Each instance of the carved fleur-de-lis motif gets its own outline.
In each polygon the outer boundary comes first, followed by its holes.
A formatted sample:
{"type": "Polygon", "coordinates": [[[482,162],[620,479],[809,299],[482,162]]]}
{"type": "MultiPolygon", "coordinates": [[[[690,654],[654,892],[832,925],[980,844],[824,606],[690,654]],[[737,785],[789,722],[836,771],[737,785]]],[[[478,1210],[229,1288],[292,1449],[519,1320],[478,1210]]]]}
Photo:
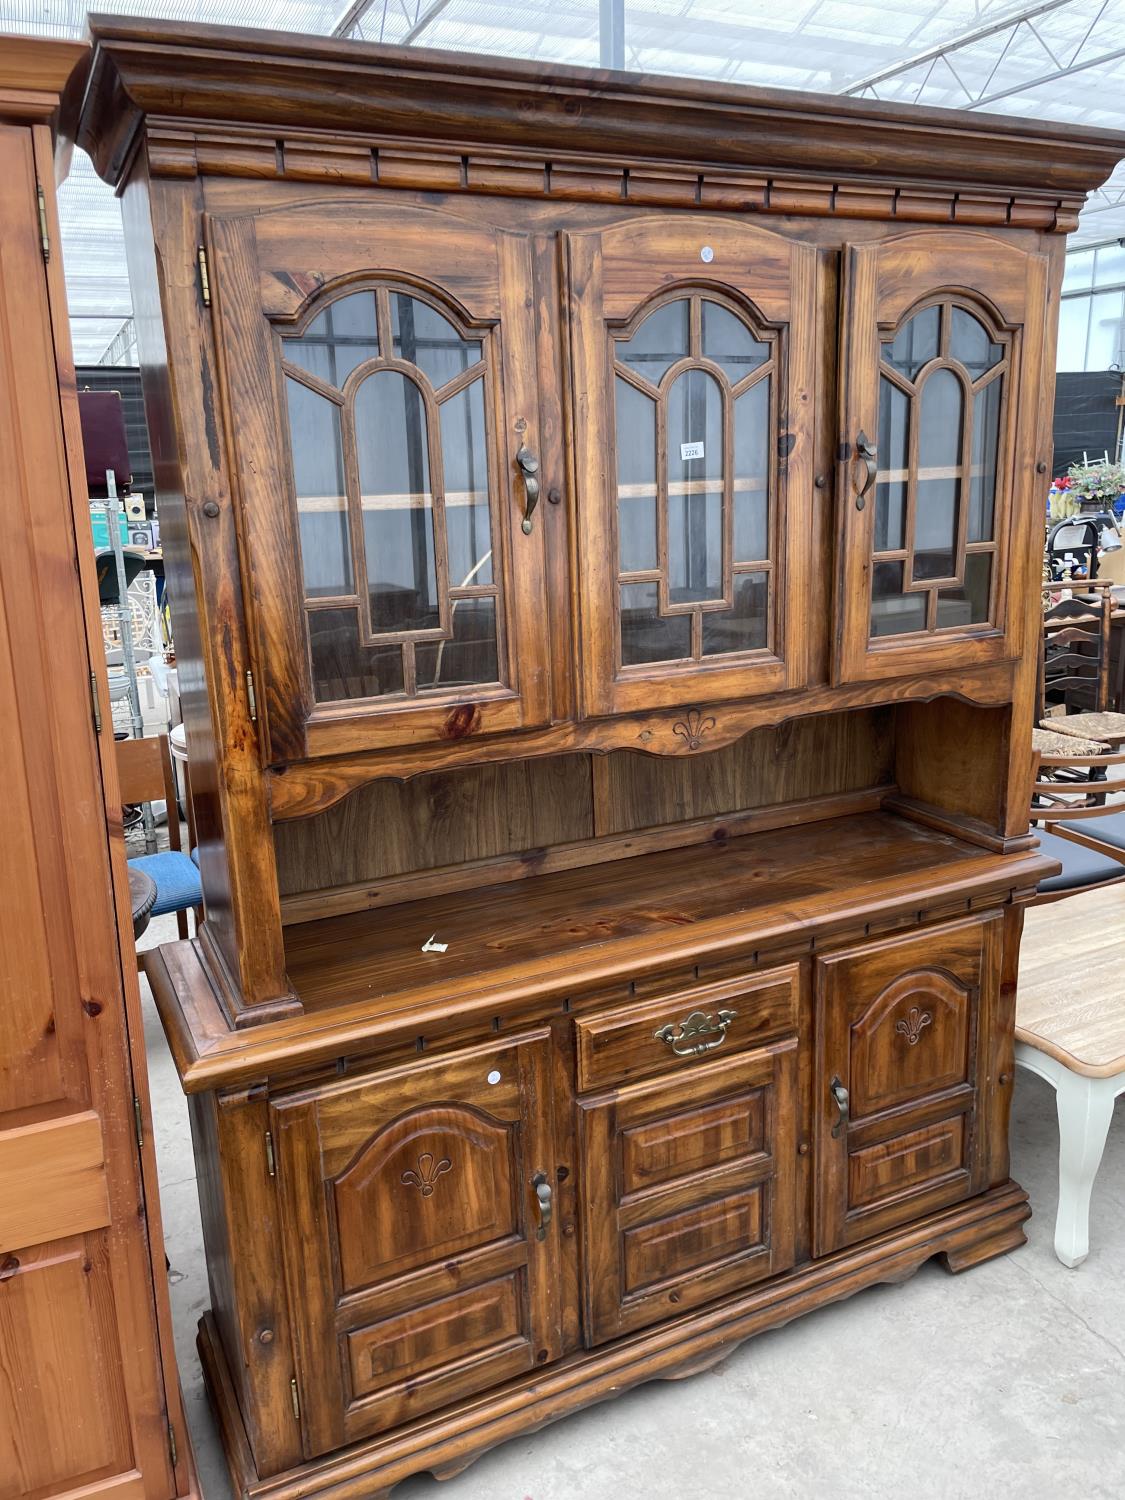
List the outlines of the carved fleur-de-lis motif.
{"type": "Polygon", "coordinates": [[[913,1046],[917,1044],[924,1028],[932,1023],[932,1013],[913,1006],[907,1016],[897,1021],[895,1031],[904,1036],[909,1046],[913,1046]]]}
{"type": "Polygon", "coordinates": [[[692,750],[698,749],[704,736],[717,725],[713,716],[704,716],[698,708],[689,711],[684,719],[677,721],[673,726],[673,733],[683,739],[687,747],[692,750]]]}
{"type": "Polygon", "coordinates": [[[438,1177],[452,1170],[450,1158],[444,1157],[436,1161],[431,1152],[424,1152],[419,1157],[416,1171],[411,1169],[404,1172],[401,1179],[404,1184],[420,1187],[423,1197],[432,1196],[438,1177]]]}

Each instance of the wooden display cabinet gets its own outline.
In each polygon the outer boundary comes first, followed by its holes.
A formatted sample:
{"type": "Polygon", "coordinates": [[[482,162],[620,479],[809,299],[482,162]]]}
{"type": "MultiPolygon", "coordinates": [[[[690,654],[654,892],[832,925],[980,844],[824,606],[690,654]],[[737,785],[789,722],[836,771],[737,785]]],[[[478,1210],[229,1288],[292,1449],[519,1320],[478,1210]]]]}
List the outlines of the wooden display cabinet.
{"type": "Polygon", "coordinates": [[[1027,826],[1040,545],[1063,238],[1125,139],[1032,122],[236,31],[101,18],[77,137],[122,196],[179,656],[207,919],[196,937],[152,955],[148,972],[191,1104],[213,1299],[199,1342],[236,1487],[272,1500],[381,1494],[420,1468],[450,1475],[492,1444],[643,1380],[701,1369],[753,1333],[941,1255],[955,1271],[1022,1243],[1027,1198],[1007,1177],[1014,993],[1022,908],[1049,867],[1027,826]]]}

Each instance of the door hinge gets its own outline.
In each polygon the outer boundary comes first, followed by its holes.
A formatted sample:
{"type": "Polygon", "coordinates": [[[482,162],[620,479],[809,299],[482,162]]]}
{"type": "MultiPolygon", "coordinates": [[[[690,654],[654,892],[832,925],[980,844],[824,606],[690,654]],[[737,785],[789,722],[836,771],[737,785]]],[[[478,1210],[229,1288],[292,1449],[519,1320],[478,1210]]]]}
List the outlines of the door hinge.
{"type": "Polygon", "coordinates": [[[178,1461],[178,1450],[174,1427],[169,1420],[168,1425],[168,1442],[170,1459],[173,1470],[177,1467],[178,1461]]]}
{"type": "Polygon", "coordinates": [[[249,715],[252,722],[257,722],[257,710],[255,686],[252,671],[248,669],[246,672],[246,680],[249,711],[249,715]]]}
{"type": "Polygon", "coordinates": [[[49,235],[45,194],[42,186],[37,178],[36,190],[41,251],[44,261],[48,263],[50,256],[50,239],[49,235]]]}
{"type": "Polygon", "coordinates": [[[143,1149],[143,1121],[141,1103],[139,1096],[134,1095],[133,1102],[135,1130],[138,1148],[139,1150],[143,1149]]]}
{"type": "Polygon", "coordinates": [[[276,1177],[276,1163],[273,1140],[271,1131],[266,1130],[265,1135],[265,1149],[268,1172],[271,1177],[276,1177]]]}
{"type": "Polygon", "coordinates": [[[294,1376],[290,1382],[291,1402],[295,1419],[300,1422],[300,1403],[297,1382],[294,1376]]]}
{"type": "Polygon", "coordinates": [[[92,716],[96,734],[100,735],[102,728],[102,719],[100,707],[97,677],[96,672],[91,668],[89,675],[92,716]]]}
{"type": "Polygon", "coordinates": [[[209,269],[207,253],[205,246],[200,245],[197,250],[197,261],[202,301],[205,307],[211,307],[211,293],[209,275],[209,269]]]}

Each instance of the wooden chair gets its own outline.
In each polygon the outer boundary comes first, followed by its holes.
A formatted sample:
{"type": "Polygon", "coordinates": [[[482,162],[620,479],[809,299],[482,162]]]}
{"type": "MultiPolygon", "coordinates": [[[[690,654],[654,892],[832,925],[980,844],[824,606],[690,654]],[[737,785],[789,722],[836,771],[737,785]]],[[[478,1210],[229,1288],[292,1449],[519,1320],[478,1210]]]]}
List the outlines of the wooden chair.
{"type": "MultiPolygon", "coordinates": [[[[1042,881],[1035,905],[1043,905],[1085,892],[1096,893],[1089,899],[1107,904],[1106,920],[1085,936],[1080,955],[1065,951],[1065,980],[1054,948],[1048,961],[1036,964],[1034,956],[1044,948],[1025,941],[1017,1001],[1015,1063],[1047,1081],[1055,1089],[1060,1138],[1059,1197],[1054,1240],[1055,1255],[1067,1268],[1077,1267],[1087,1256],[1090,1195],[1104,1149],[1115,1098],[1125,1091],[1125,995],[1119,995],[1120,967],[1125,945],[1121,919],[1125,909],[1122,893],[1105,889],[1125,882],[1125,807],[1106,803],[1102,782],[1096,792],[1089,787],[1088,773],[1125,763],[1125,755],[1104,753],[1093,756],[1037,756],[1031,816],[1043,850],[1061,862],[1061,873],[1042,881]]],[[[1028,913],[1029,930],[1034,931],[1035,913],[1028,913]]]]}
{"type": "Polygon", "coordinates": [[[1040,644],[1039,686],[1039,728],[1085,740],[1101,741],[1115,747],[1125,742],[1125,713],[1110,711],[1110,669],[1113,599],[1109,586],[1094,590],[1094,597],[1065,599],[1045,611],[1040,644]],[[1068,713],[1048,717],[1048,697],[1061,693],[1068,707],[1068,713]],[[1077,702],[1077,711],[1069,712],[1069,704],[1077,702]]]}
{"type": "Polygon", "coordinates": [[[151,915],[176,912],[179,937],[188,937],[187,910],[201,908],[202,894],[199,871],[195,863],[182,849],[175,782],[172,772],[168,736],[117,741],[117,763],[122,802],[128,804],[164,799],[167,807],[169,850],[130,859],[129,864],[147,873],[157,885],[157,899],[151,915]]]}

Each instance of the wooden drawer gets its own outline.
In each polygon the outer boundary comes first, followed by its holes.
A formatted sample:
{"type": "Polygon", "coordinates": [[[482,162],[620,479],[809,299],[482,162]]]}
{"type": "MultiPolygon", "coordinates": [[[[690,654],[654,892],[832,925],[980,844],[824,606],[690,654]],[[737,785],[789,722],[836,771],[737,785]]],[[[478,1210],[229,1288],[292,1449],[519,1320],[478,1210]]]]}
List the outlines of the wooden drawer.
{"type": "Polygon", "coordinates": [[[732,1053],[797,1030],[799,965],[791,964],[760,973],[687,989],[654,1001],[630,1005],[576,1020],[578,1089],[583,1092],[688,1068],[716,1052],[732,1053]]]}
{"type": "Polygon", "coordinates": [[[584,1279],[584,1322],[587,1341],[593,1345],[649,1325],[787,1269],[794,1261],[797,1174],[795,1153],[797,1041],[790,1040],[697,1065],[687,1074],[644,1082],[579,1101],[578,1112],[584,1279]]]}

